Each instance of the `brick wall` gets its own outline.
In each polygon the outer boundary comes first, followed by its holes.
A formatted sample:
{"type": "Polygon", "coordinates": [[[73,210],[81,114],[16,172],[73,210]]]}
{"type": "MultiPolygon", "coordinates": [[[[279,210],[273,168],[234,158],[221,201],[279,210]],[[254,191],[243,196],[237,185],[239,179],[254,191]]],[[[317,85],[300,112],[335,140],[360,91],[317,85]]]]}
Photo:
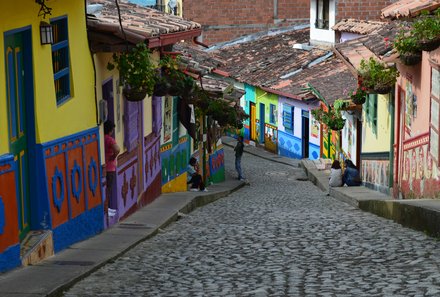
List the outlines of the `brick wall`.
{"type": "Polygon", "coordinates": [[[397,1],[398,0],[336,0],[337,5],[336,22],[348,18],[353,18],[367,20],[379,20],[380,18],[381,9],[397,1]]]}
{"type": "Polygon", "coordinates": [[[296,24],[301,24],[308,23],[309,15],[310,0],[278,0],[277,16],[274,20],[274,0],[257,0],[251,1],[229,0],[183,0],[183,17],[190,20],[195,21],[203,25],[203,43],[210,44],[226,41],[245,35],[266,30],[273,27],[281,27],[296,24]]]}

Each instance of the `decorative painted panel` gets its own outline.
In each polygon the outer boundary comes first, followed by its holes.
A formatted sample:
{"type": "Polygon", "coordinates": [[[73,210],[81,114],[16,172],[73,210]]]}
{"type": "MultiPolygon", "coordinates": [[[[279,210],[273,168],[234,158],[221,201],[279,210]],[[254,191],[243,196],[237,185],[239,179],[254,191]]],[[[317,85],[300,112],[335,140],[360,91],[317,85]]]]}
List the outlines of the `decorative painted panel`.
{"type": "Polygon", "coordinates": [[[69,185],[70,191],[69,195],[70,197],[70,217],[74,218],[85,211],[85,194],[84,179],[88,177],[87,175],[84,175],[83,151],[82,147],[78,147],[69,151],[68,166],[68,177],[66,181],[69,185]]]}
{"type": "Polygon", "coordinates": [[[98,152],[99,148],[98,146],[98,142],[94,141],[89,143],[85,145],[85,159],[86,168],[85,166],[86,174],[85,172],[87,203],[87,209],[91,209],[101,204],[102,200],[101,194],[99,157],[98,152]]]}
{"type": "Polygon", "coordinates": [[[118,195],[117,206],[118,212],[120,217],[122,217],[137,203],[137,199],[139,194],[137,185],[139,164],[138,160],[137,155],[133,155],[132,158],[128,159],[124,164],[118,164],[117,173],[117,183],[118,195]]]}
{"type": "MultiPolygon", "coordinates": [[[[162,185],[165,185],[183,174],[185,174],[187,170],[187,166],[189,159],[189,145],[186,137],[184,137],[179,140],[179,144],[175,147],[172,147],[172,145],[165,145],[161,147],[162,174],[162,185]]],[[[175,191],[175,189],[167,189],[163,187],[161,190],[165,192],[170,191],[175,191]]],[[[182,188],[179,183],[178,189],[182,188]]]]}
{"type": "Polygon", "coordinates": [[[390,164],[389,160],[362,160],[361,164],[361,168],[362,172],[361,171],[362,182],[368,186],[376,190],[387,193],[388,192],[390,172],[390,164]]]}
{"type": "Polygon", "coordinates": [[[276,153],[278,153],[277,152],[278,132],[277,127],[269,124],[265,124],[265,134],[264,138],[265,142],[265,148],[270,151],[276,153]]]}
{"type": "Polygon", "coordinates": [[[209,168],[210,176],[209,181],[215,183],[221,182],[225,180],[225,175],[224,156],[224,152],[223,148],[221,148],[209,156],[209,168]]]}
{"type": "Polygon", "coordinates": [[[319,159],[320,149],[320,147],[319,146],[314,144],[310,142],[309,145],[309,159],[311,160],[315,160],[319,159]]]}
{"type": "Polygon", "coordinates": [[[38,154],[44,158],[45,177],[46,185],[40,189],[47,193],[39,193],[39,204],[41,208],[40,219],[46,220],[45,216],[50,215],[50,225],[41,227],[53,229],[55,252],[73,243],[91,236],[103,230],[103,212],[101,192],[99,149],[98,129],[96,128],[40,145],[41,152],[38,154]],[[47,204],[48,209],[44,209],[47,204]]]}
{"type": "Polygon", "coordinates": [[[279,155],[291,158],[300,159],[302,156],[302,143],[301,139],[296,137],[291,134],[280,131],[278,131],[278,149],[279,155]]]}
{"type": "MultiPolygon", "coordinates": [[[[46,159],[46,173],[48,189],[49,193],[50,209],[51,216],[52,220],[52,228],[55,228],[60,225],[68,221],[69,217],[68,214],[69,212],[67,194],[67,184],[66,180],[67,176],[66,171],[66,157],[65,153],[60,153],[56,155],[46,159]]],[[[60,145],[54,147],[54,152],[59,152],[60,148],[60,145]]]]}
{"type": "MultiPolygon", "coordinates": [[[[18,222],[18,217],[17,194],[15,185],[16,183],[16,163],[11,155],[0,157],[0,231],[0,253],[2,253],[9,248],[19,243],[18,233],[19,229],[18,222]]],[[[1,257],[0,259],[0,272],[2,269],[1,257]]],[[[18,257],[19,259],[19,252],[18,257]]]]}

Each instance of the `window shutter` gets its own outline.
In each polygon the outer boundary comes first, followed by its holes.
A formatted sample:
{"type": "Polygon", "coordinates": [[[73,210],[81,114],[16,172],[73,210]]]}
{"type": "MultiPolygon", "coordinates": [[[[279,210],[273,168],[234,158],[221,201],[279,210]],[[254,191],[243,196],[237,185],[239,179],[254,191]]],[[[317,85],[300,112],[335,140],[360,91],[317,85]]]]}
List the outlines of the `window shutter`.
{"type": "Polygon", "coordinates": [[[139,113],[140,107],[138,102],[129,102],[128,100],[124,100],[124,108],[125,106],[124,115],[124,130],[125,134],[124,140],[124,144],[127,149],[127,151],[131,151],[138,146],[139,132],[139,113]]]}

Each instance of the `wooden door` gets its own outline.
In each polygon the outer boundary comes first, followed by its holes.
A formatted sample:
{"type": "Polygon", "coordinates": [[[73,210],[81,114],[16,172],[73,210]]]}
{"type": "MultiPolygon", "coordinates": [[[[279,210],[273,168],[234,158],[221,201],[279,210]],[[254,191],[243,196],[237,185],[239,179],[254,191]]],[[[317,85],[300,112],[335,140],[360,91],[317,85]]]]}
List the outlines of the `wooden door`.
{"type": "Polygon", "coordinates": [[[250,103],[250,108],[251,106],[250,113],[250,139],[255,141],[256,139],[256,108],[255,103],[250,103]]]}
{"type": "Polygon", "coordinates": [[[14,155],[14,159],[17,163],[17,173],[16,180],[18,200],[19,222],[19,237],[21,241],[24,238],[30,229],[30,210],[28,160],[28,145],[26,124],[26,91],[30,92],[33,90],[26,90],[26,79],[29,79],[25,72],[24,36],[22,32],[19,32],[5,36],[5,58],[7,101],[8,109],[9,143],[10,153],[14,155]]]}

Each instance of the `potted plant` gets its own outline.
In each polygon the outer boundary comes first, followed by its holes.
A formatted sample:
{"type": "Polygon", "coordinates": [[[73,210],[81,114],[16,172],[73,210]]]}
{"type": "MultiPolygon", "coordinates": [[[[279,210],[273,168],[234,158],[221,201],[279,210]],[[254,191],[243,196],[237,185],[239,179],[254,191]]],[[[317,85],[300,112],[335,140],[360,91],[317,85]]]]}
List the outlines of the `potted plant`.
{"type": "Polygon", "coordinates": [[[387,67],[387,65],[378,61],[372,57],[367,61],[362,59],[359,70],[362,80],[362,85],[368,89],[372,90],[376,93],[381,94],[386,94],[390,92],[392,88],[395,84],[399,75],[397,69],[393,67],[387,67]]]}
{"type": "Polygon", "coordinates": [[[412,33],[406,33],[403,29],[398,35],[393,44],[394,48],[397,50],[401,57],[399,57],[403,64],[410,66],[418,64],[422,60],[422,55],[420,47],[418,40],[412,33]]]}
{"type": "Polygon", "coordinates": [[[430,15],[428,11],[423,11],[421,14],[413,24],[412,35],[417,37],[421,50],[428,51],[434,50],[440,46],[440,9],[437,9],[434,15],[430,15]]]}
{"type": "Polygon", "coordinates": [[[353,103],[357,105],[361,105],[365,103],[367,94],[366,89],[366,87],[362,86],[358,86],[358,88],[350,93],[350,98],[353,103]]]}
{"type": "Polygon", "coordinates": [[[158,79],[154,88],[154,94],[157,96],[162,96],[167,95],[185,97],[185,98],[189,97],[191,93],[195,91],[195,83],[193,78],[187,76],[179,70],[178,58],[174,58],[170,56],[166,56],[161,59],[159,64],[161,69],[161,74],[158,79]]]}
{"type": "Polygon", "coordinates": [[[113,54],[113,62],[109,62],[107,66],[108,70],[112,70],[116,67],[119,71],[120,75],[120,85],[123,86],[123,93],[127,100],[132,101],[139,101],[144,99],[147,94],[152,95],[157,78],[157,72],[155,67],[150,58],[150,52],[144,43],[139,43],[130,50],[117,54],[113,54]]]}

